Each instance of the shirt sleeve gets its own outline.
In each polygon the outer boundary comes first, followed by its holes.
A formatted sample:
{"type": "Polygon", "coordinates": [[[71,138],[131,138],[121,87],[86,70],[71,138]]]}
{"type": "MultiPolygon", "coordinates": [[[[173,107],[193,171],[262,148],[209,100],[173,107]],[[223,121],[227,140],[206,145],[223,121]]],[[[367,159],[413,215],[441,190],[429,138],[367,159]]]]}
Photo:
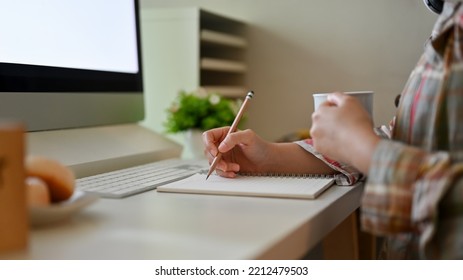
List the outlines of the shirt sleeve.
{"type": "MultiPolygon", "coordinates": [[[[463,188],[455,188],[456,196],[450,198],[453,202],[444,204],[446,209],[439,206],[448,189],[458,181],[462,181],[458,184],[462,187],[463,163],[452,163],[449,153],[445,152],[437,152],[429,153],[417,148],[396,141],[386,140],[381,140],[373,155],[368,177],[369,179],[365,187],[362,200],[361,219],[363,229],[376,234],[385,235],[406,232],[420,232],[420,238],[419,243],[421,251],[433,255],[437,252],[436,246],[447,246],[442,244],[438,245],[436,231],[439,212],[446,213],[458,211],[462,212],[463,188]]],[[[445,241],[450,244],[449,240],[445,241]]],[[[440,220],[442,224],[442,216],[440,220]]]]}
{"type": "Polygon", "coordinates": [[[300,146],[308,152],[312,154],[319,159],[336,171],[341,172],[335,176],[335,180],[337,185],[353,185],[362,178],[362,174],[353,167],[349,165],[333,160],[323,155],[314,149],[313,144],[313,139],[306,139],[304,140],[296,141],[294,142],[300,146]]]}

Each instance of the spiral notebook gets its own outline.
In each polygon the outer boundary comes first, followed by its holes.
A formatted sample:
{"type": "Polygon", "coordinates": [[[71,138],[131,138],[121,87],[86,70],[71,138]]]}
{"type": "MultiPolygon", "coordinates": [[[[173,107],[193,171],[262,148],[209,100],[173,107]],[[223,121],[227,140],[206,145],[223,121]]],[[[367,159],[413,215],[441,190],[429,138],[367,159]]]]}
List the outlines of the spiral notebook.
{"type": "Polygon", "coordinates": [[[226,178],[215,175],[211,175],[206,181],[206,174],[197,173],[188,178],[158,187],[156,191],[163,192],[188,193],[193,194],[208,194],[221,195],[244,196],[272,197],[283,198],[315,199],[335,182],[333,176],[316,175],[294,176],[254,176],[240,175],[235,178],[226,178]]]}

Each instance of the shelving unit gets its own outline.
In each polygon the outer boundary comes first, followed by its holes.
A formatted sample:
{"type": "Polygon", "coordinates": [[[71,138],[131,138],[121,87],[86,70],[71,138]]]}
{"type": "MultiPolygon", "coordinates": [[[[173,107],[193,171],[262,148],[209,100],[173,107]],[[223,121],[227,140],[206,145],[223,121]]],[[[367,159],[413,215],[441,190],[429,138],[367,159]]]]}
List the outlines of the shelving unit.
{"type": "Polygon", "coordinates": [[[200,27],[199,34],[200,54],[200,86],[210,90],[218,90],[223,96],[241,98],[245,90],[245,77],[247,70],[245,59],[245,52],[248,44],[246,39],[245,30],[245,24],[239,21],[222,16],[217,15],[203,10],[199,10],[199,15],[200,27]]]}
{"type": "Polygon", "coordinates": [[[166,111],[177,95],[180,90],[193,91],[201,87],[209,91],[215,91],[228,98],[243,98],[247,90],[246,74],[248,70],[246,60],[246,50],[248,46],[246,35],[246,24],[232,18],[207,11],[198,7],[191,8],[178,8],[144,9],[141,14],[143,64],[144,78],[144,88],[146,95],[146,116],[145,125],[159,132],[163,132],[163,122],[166,118],[166,111]]]}

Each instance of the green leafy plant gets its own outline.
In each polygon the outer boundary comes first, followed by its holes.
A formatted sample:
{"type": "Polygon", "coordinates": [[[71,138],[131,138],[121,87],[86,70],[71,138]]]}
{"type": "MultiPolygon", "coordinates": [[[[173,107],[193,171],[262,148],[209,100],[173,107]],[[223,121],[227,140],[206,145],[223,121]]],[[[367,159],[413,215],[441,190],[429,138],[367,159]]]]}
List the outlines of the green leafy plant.
{"type": "Polygon", "coordinates": [[[218,93],[210,92],[201,89],[197,91],[191,92],[181,91],[167,112],[167,120],[164,124],[167,132],[172,133],[181,132],[190,129],[198,129],[203,131],[218,127],[231,125],[238,111],[241,104],[241,100],[232,100],[221,97],[218,93]]]}

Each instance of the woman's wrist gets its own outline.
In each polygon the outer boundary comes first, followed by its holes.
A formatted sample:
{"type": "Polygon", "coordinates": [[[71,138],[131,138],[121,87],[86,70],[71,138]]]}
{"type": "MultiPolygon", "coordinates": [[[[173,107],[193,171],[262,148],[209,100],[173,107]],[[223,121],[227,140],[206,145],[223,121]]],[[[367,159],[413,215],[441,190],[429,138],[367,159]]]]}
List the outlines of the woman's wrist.
{"type": "Polygon", "coordinates": [[[372,132],[367,134],[361,135],[360,134],[356,141],[355,139],[352,143],[351,148],[345,150],[349,153],[345,156],[350,160],[349,164],[353,166],[357,169],[364,174],[368,174],[372,156],[380,140],[378,136],[372,132]]]}
{"type": "Polygon", "coordinates": [[[268,145],[265,151],[264,159],[260,168],[258,169],[262,172],[267,173],[277,173],[282,172],[281,169],[281,163],[279,159],[282,157],[288,156],[283,150],[282,143],[268,143],[268,145]]]}

